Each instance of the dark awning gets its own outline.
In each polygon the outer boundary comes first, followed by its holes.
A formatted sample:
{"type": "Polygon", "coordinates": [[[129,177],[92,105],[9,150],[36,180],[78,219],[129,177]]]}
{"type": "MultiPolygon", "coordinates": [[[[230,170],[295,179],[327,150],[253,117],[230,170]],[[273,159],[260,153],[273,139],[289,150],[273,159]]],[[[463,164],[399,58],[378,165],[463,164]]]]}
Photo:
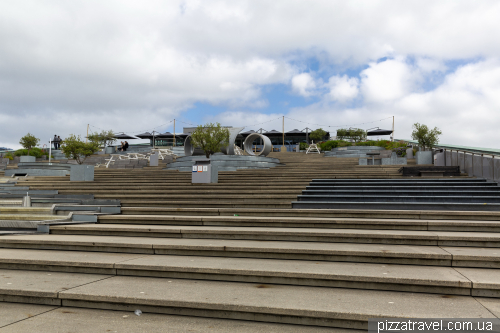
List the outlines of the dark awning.
{"type": "Polygon", "coordinates": [[[285,131],[286,136],[288,134],[292,135],[295,134],[303,134],[305,133],[297,129],[294,129],[294,130],[286,132],[285,131]]]}
{"type": "Polygon", "coordinates": [[[283,135],[283,133],[275,130],[272,130],[264,133],[263,134],[267,136],[270,135],[283,135]]]}
{"type": "Polygon", "coordinates": [[[149,132],[144,132],[146,133],[142,133],[135,136],[142,139],[150,139],[154,136],[149,132]]]}
{"type": "Polygon", "coordinates": [[[137,137],[132,136],[122,133],[120,134],[115,134],[114,137],[116,139],[137,139],[137,137]]]}
{"type": "Polygon", "coordinates": [[[372,130],[367,132],[367,136],[375,136],[388,135],[392,134],[393,131],[392,130],[376,129],[377,130],[372,130]]]}

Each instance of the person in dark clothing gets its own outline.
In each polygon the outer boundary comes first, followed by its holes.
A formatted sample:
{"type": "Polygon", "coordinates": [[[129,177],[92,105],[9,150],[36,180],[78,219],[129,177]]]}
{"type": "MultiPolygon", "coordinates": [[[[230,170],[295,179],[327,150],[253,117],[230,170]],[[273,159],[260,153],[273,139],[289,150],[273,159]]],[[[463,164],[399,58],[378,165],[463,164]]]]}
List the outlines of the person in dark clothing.
{"type": "Polygon", "coordinates": [[[58,139],[57,135],[54,135],[54,138],[52,140],[53,146],[54,144],[54,149],[57,150],[58,148],[58,139]]]}
{"type": "Polygon", "coordinates": [[[61,144],[62,140],[59,135],[57,138],[58,149],[60,149],[61,144]]]}
{"type": "Polygon", "coordinates": [[[123,147],[123,151],[126,151],[128,149],[129,145],[127,141],[126,140],[123,147]]]}

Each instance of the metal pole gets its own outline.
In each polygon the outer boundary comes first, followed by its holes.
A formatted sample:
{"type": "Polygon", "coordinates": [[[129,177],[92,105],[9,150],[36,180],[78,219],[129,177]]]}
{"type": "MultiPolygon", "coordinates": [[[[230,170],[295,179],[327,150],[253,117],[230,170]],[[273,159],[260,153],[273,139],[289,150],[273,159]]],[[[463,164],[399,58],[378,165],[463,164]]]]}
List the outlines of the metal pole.
{"type": "Polygon", "coordinates": [[[393,119],[392,134],[392,142],[394,142],[394,117],[393,115],[393,119]]]}
{"type": "Polygon", "coordinates": [[[153,149],[155,149],[155,131],[153,131],[153,149]]]}
{"type": "Polygon", "coordinates": [[[49,166],[51,163],[51,151],[52,141],[53,140],[49,139],[49,166]]]}
{"type": "Polygon", "coordinates": [[[284,138],[285,135],[284,132],[285,134],[284,129],[284,117],[283,115],[282,124],[282,131],[283,129],[282,138],[283,143],[282,145],[283,149],[285,147],[285,143],[284,138]]]}
{"type": "Polygon", "coordinates": [[[174,118],[174,123],[173,130],[174,128],[173,133],[173,147],[177,146],[176,145],[175,130],[175,120],[174,118]]]}
{"type": "Polygon", "coordinates": [[[472,163],[471,161],[472,169],[471,167],[472,171],[472,176],[474,176],[474,154],[472,151],[472,159],[471,157],[472,163]]]}
{"type": "Polygon", "coordinates": [[[483,158],[483,154],[481,154],[481,175],[483,179],[484,177],[484,167],[483,162],[484,164],[483,158]]]}
{"type": "Polygon", "coordinates": [[[87,133],[86,142],[87,144],[88,137],[89,127],[89,123],[87,126],[87,133]]]}

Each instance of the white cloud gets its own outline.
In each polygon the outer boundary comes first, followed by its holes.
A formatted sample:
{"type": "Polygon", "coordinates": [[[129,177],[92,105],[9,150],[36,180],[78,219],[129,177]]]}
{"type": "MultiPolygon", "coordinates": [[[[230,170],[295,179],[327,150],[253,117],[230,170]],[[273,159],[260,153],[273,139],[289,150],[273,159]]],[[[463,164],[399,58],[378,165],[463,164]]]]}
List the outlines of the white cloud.
{"type": "Polygon", "coordinates": [[[293,91],[302,96],[307,97],[313,95],[315,92],[316,84],[313,77],[308,73],[303,73],[296,75],[292,78],[291,82],[293,91]]]}
{"type": "Polygon", "coordinates": [[[268,85],[284,84],[300,95],[312,99],[321,94],[326,95],[322,102],[300,110],[322,109],[324,119],[357,123],[354,118],[366,119],[379,118],[377,114],[406,114],[398,116],[430,123],[443,118],[464,128],[471,128],[491,142],[489,134],[498,128],[495,112],[497,106],[498,86],[497,68],[500,57],[499,25],[500,2],[492,0],[478,2],[418,0],[373,0],[292,2],[285,0],[265,1],[183,0],[138,2],[129,0],[111,0],[104,2],[77,0],[62,2],[58,0],[19,0],[3,3],[0,17],[0,145],[16,145],[20,136],[29,131],[45,138],[62,131],[84,134],[87,123],[125,131],[148,128],[181,115],[193,105],[201,102],[237,110],[265,107],[268,103],[265,94],[268,85]],[[422,80],[436,73],[448,73],[447,60],[490,59],[477,64],[468,65],[449,75],[432,91],[423,93],[422,80]],[[329,103],[332,99],[342,104],[353,100],[364,104],[357,108],[332,110],[329,103]],[[342,73],[366,67],[357,83],[355,73],[345,77],[342,73]],[[307,66],[310,58],[321,59],[319,69],[307,66]],[[324,74],[326,78],[335,74],[326,86],[318,78],[324,74]],[[481,119],[483,130],[479,130],[477,119],[481,119]],[[390,59],[377,63],[382,56],[390,59]]]}
{"type": "Polygon", "coordinates": [[[412,71],[409,65],[405,63],[404,59],[392,59],[376,63],[370,63],[369,67],[361,72],[361,89],[367,102],[378,102],[394,100],[401,97],[410,92],[418,78],[416,73],[412,71]]]}
{"type": "Polygon", "coordinates": [[[359,92],[359,80],[356,78],[350,78],[345,75],[341,77],[339,76],[334,76],[330,77],[328,85],[330,90],[328,94],[331,99],[341,102],[346,102],[355,98],[356,98],[359,92]]]}

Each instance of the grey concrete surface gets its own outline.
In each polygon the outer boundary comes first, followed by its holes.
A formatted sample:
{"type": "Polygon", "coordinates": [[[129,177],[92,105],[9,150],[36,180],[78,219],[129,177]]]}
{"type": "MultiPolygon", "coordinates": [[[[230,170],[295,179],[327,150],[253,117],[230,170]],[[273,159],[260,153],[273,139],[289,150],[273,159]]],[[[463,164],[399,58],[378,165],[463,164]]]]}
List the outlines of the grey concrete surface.
{"type": "Polygon", "coordinates": [[[195,280],[161,279],[117,276],[58,293],[61,299],[75,300],[122,305],[130,304],[160,307],[169,307],[221,311],[217,314],[224,317],[224,313],[240,312],[245,313],[258,313],[276,316],[294,316],[310,318],[343,320],[357,322],[366,322],[370,317],[455,318],[467,318],[488,317],[492,314],[470,296],[448,296],[412,293],[312,287],[269,285],[247,283],[219,282],[195,280]]]}
{"type": "Polygon", "coordinates": [[[183,256],[170,256],[156,255],[154,256],[147,256],[122,262],[115,265],[117,269],[162,271],[167,272],[171,271],[251,276],[261,276],[311,279],[340,280],[358,282],[392,283],[472,288],[470,281],[450,267],[442,267],[354,263],[310,261],[262,259],[205,257],[193,256],[187,258],[183,256]]]}
{"type": "MultiPolygon", "coordinates": [[[[364,331],[291,325],[220,319],[144,313],[140,316],[136,316],[133,312],[86,309],[78,308],[62,307],[16,323],[0,329],[0,333],[17,333],[21,332],[32,333],[86,333],[90,332],[97,333],[106,333],[110,332],[131,333],[145,332],[150,333],[203,333],[207,332],[218,333],[253,333],[257,332],[268,333],[313,333],[317,332],[346,333],[360,333],[364,331]]],[[[45,308],[51,308],[38,305],[29,305],[15,304],[16,308],[25,313],[39,311],[45,308]]],[[[4,313],[3,308],[0,306],[0,319],[4,313]]]]}
{"type": "Polygon", "coordinates": [[[456,270],[457,271],[471,281],[474,289],[493,289],[500,290],[500,270],[496,269],[491,269],[469,268],[461,268],[457,267],[456,270]]]}
{"type": "Polygon", "coordinates": [[[29,297],[34,297],[57,298],[59,292],[77,287],[89,283],[108,278],[109,276],[105,275],[83,274],[69,273],[34,271],[10,270],[0,269],[0,295],[7,295],[29,297]]]}
{"type": "Polygon", "coordinates": [[[500,248],[484,248],[462,247],[449,247],[443,246],[442,249],[453,256],[453,266],[462,267],[475,267],[496,268],[500,268],[500,248]]]}
{"type": "Polygon", "coordinates": [[[265,258],[302,259],[338,261],[352,261],[402,263],[420,263],[423,259],[427,264],[450,266],[452,257],[449,253],[436,246],[391,245],[373,244],[297,242],[274,241],[229,240],[207,239],[187,239],[167,238],[99,236],[73,235],[32,235],[28,236],[6,236],[0,237],[0,247],[16,248],[47,248],[65,250],[82,250],[120,252],[126,251],[132,253],[187,254],[196,255],[198,250],[205,255],[228,256],[243,257],[247,256],[265,258]]]}
{"type": "Polygon", "coordinates": [[[500,300],[498,299],[491,298],[475,297],[475,299],[487,309],[489,310],[492,315],[492,316],[490,314],[490,318],[495,316],[500,319],[500,300]]]}
{"type": "MultiPolygon", "coordinates": [[[[2,302],[0,305],[0,332],[3,332],[2,328],[20,321],[42,314],[42,313],[56,309],[57,307],[53,306],[29,304],[11,303],[2,302]]],[[[16,332],[22,332],[20,329],[16,332]]]]}
{"type": "Polygon", "coordinates": [[[120,262],[128,260],[135,259],[142,257],[144,255],[117,253],[109,253],[69,251],[34,250],[16,249],[0,249],[0,268],[7,268],[43,270],[56,270],[60,271],[66,269],[69,271],[78,271],[77,268],[94,268],[103,269],[104,273],[108,268],[111,274],[114,274],[114,264],[120,262]],[[58,266],[57,269],[52,266],[58,266]]]}

